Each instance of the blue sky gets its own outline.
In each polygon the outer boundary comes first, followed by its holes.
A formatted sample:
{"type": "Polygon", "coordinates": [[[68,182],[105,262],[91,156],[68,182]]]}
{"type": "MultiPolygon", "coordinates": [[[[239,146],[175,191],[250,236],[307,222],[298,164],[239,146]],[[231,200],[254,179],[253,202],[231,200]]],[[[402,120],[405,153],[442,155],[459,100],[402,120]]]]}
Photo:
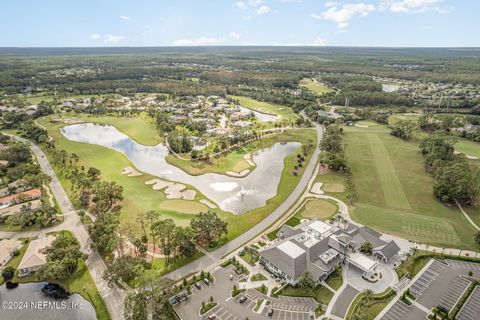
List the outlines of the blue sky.
{"type": "Polygon", "coordinates": [[[340,1],[306,0],[76,0],[0,0],[0,46],[160,46],[183,45],[320,45],[343,46],[480,46],[479,0],[351,0],[340,1]]]}

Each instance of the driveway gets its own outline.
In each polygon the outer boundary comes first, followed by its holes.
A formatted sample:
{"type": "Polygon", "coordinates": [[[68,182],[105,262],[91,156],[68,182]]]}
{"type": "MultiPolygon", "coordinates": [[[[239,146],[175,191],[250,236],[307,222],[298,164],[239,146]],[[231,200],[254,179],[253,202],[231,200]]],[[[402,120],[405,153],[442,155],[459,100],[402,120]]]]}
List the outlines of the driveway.
{"type": "Polygon", "coordinates": [[[345,273],[345,281],[350,285],[359,291],[370,289],[376,293],[384,292],[388,287],[393,287],[397,283],[398,279],[397,275],[394,269],[392,264],[385,264],[381,262],[378,262],[377,270],[382,274],[382,278],[376,283],[372,283],[367,281],[362,278],[363,271],[361,271],[357,268],[353,266],[348,267],[345,273]]]}
{"type": "Polygon", "coordinates": [[[340,295],[336,301],[334,306],[333,306],[331,314],[340,318],[344,319],[347,313],[349,307],[352,302],[357,294],[359,293],[359,291],[353,287],[349,285],[347,285],[340,295]]]}

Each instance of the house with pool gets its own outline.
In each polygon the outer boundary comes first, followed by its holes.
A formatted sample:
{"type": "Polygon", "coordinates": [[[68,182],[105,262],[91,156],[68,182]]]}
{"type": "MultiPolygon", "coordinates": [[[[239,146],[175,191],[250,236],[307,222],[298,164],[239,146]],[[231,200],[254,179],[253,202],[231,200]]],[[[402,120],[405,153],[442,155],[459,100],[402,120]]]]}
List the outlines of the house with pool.
{"type": "Polygon", "coordinates": [[[285,225],[277,232],[277,241],[259,251],[260,263],[269,271],[291,284],[297,283],[298,279],[305,271],[309,272],[318,283],[322,282],[338,267],[344,265],[359,269],[366,279],[376,273],[378,263],[390,263],[397,259],[400,249],[393,240],[388,242],[381,239],[382,234],[364,226],[357,226],[353,224],[349,224],[342,228],[331,225],[321,221],[307,221],[295,227],[285,225]],[[371,254],[367,255],[359,251],[364,243],[369,243],[371,248],[371,254]]]}

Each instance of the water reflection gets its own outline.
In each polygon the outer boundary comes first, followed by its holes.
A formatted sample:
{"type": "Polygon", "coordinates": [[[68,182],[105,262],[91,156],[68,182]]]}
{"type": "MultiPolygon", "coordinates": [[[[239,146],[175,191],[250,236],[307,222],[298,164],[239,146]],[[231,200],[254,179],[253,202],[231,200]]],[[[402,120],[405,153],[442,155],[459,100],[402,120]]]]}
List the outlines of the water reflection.
{"type": "Polygon", "coordinates": [[[79,294],[73,294],[67,299],[56,299],[50,298],[44,295],[41,290],[45,283],[24,283],[13,289],[7,289],[5,285],[0,287],[0,297],[2,306],[0,309],[0,319],[19,320],[62,320],[66,319],[73,320],[96,320],[96,315],[93,306],[79,294]]]}
{"type": "Polygon", "coordinates": [[[224,210],[239,214],[265,205],[267,200],[276,195],[277,190],[284,164],[284,158],[299,148],[301,144],[297,142],[289,142],[284,144],[278,143],[269,148],[261,150],[253,155],[253,160],[257,164],[257,168],[247,176],[242,178],[231,177],[221,174],[211,173],[195,176],[191,176],[180,169],[167,163],[165,159],[169,152],[167,148],[161,144],[157,146],[145,146],[137,143],[119,131],[115,127],[86,123],[63,127],[61,131],[64,136],[73,141],[99,145],[113,149],[126,155],[129,159],[139,170],[161,178],[191,185],[195,187],[224,210]]]}

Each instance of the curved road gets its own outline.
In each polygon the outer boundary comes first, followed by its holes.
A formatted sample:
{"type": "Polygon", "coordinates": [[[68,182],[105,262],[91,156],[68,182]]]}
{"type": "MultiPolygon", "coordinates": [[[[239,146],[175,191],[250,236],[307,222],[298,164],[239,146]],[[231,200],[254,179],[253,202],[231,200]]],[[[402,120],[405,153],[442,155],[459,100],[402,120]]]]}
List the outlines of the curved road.
{"type": "Polygon", "coordinates": [[[88,259],[85,261],[92,278],[95,283],[112,319],[123,319],[123,307],[124,293],[116,287],[110,288],[102,276],[106,268],[104,261],[96,250],[92,250],[91,245],[92,241],[85,227],[81,221],[60,182],[43,151],[36,145],[22,138],[16,136],[10,135],[13,139],[29,144],[38,161],[40,166],[45,174],[51,177],[50,187],[64,216],[64,222],[56,226],[38,231],[26,232],[0,232],[0,238],[35,237],[48,232],[66,230],[71,232],[76,237],[80,244],[82,252],[88,254],[88,259]]]}
{"type": "MultiPolygon", "coordinates": [[[[177,280],[202,270],[212,270],[224,256],[245,244],[260,234],[284,215],[303,193],[307,186],[311,177],[314,173],[319,154],[320,154],[320,149],[316,147],[310,160],[299,182],[294,190],[274,211],[253,227],[228,243],[217,249],[205,255],[186,265],[167,274],[164,276],[173,280],[177,280]]],[[[317,132],[317,141],[319,145],[323,135],[323,127],[319,125],[315,124],[315,128],[317,132]]]]}
{"type": "MultiPolygon", "coordinates": [[[[14,139],[30,144],[32,150],[45,174],[49,175],[52,179],[50,186],[53,193],[64,216],[64,222],[56,226],[38,231],[26,232],[0,232],[0,238],[34,237],[48,232],[66,230],[71,231],[79,241],[83,252],[89,255],[86,264],[113,320],[123,319],[123,301],[126,293],[116,287],[110,288],[102,277],[106,266],[103,260],[96,250],[91,249],[92,240],[80,219],[43,151],[36,145],[22,138],[10,135],[14,139]]],[[[210,270],[216,267],[221,258],[240,247],[261,233],[283,216],[303,193],[307,186],[311,177],[314,173],[320,151],[317,146],[298,184],[291,194],[271,213],[260,222],[246,232],[211,253],[201,250],[205,255],[187,265],[165,275],[166,277],[177,280],[202,270],[210,270]]],[[[323,127],[319,125],[314,125],[317,132],[317,141],[319,145],[323,135],[323,127]]]]}

